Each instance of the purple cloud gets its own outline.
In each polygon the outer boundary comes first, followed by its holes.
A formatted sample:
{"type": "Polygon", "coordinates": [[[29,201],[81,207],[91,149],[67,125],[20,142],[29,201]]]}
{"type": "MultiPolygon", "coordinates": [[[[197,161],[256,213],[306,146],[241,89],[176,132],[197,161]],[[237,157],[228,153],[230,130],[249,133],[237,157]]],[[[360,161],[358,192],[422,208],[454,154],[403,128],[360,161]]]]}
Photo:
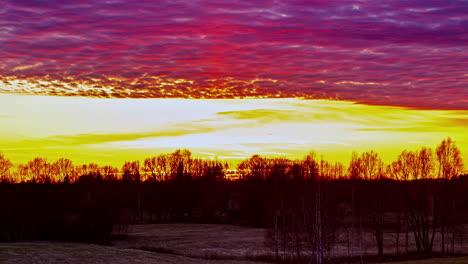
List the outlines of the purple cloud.
{"type": "Polygon", "coordinates": [[[76,1],[70,2],[46,0],[38,1],[7,0],[0,7],[0,91],[9,92],[111,97],[159,97],[226,98],[251,96],[274,97],[336,98],[374,104],[402,105],[419,107],[467,109],[468,55],[466,48],[468,44],[468,3],[464,1],[393,1],[384,3],[360,0],[352,1],[195,1],[76,1]],[[17,79],[28,83],[23,85],[16,83],[17,79]]]}

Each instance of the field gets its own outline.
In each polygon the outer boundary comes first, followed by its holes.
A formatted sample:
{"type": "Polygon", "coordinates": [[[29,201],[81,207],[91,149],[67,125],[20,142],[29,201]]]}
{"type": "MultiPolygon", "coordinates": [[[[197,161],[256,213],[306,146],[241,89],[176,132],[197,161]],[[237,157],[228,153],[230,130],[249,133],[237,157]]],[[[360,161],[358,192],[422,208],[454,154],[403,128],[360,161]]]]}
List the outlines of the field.
{"type": "Polygon", "coordinates": [[[211,225],[177,224],[162,224],[160,225],[137,225],[132,227],[127,237],[113,241],[110,245],[106,246],[90,244],[54,242],[34,242],[0,243],[0,263],[71,263],[190,263],[235,263],[260,263],[246,260],[246,259],[260,257],[265,254],[263,243],[263,229],[247,228],[233,226],[211,225]]]}
{"type": "Polygon", "coordinates": [[[144,249],[149,251],[170,253],[177,255],[203,259],[238,260],[259,260],[272,257],[272,252],[264,246],[264,229],[260,228],[249,228],[230,225],[200,224],[159,224],[155,225],[134,225],[126,239],[114,241],[113,245],[118,248],[127,248],[144,249]]]}
{"type": "Polygon", "coordinates": [[[161,264],[182,263],[194,264],[201,263],[211,263],[215,264],[224,263],[240,264],[245,263],[253,263],[247,261],[213,260],[197,259],[170,254],[156,253],[142,250],[128,249],[121,249],[113,247],[89,244],[71,243],[47,242],[22,242],[20,243],[14,243],[0,244],[0,263],[24,264],[28,263],[48,263],[52,264],[59,263],[71,264],[80,263],[113,263],[117,264],[124,263],[163,263],[161,264]]]}
{"type": "Polygon", "coordinates": [[[437,264],[441,263],[446,264],[464,264],[468,263],[468,257],[458,257],[456,258],[439,258],[424,260],[411,261],[399,262],[393,262],[390,264],[437,264]]]}
{"type": "MultiPolygon", "coordinates": [[[[253,228],[228,225],[204,224],[154,224],[152,225],[137,225],[131,226],[126,236],[115,239],[105,246],[92,244],[56,242],[37,242],[37,241],[0,244],[0,263],[101,263],[257,263],[270,261],[274,259],[274,253],[264,245],[265,230],[261,228],[253,228]]],[[[457,264],[462,263],[468,263],[468,258],[438,259],[402,262],[397,263],[416,264],[449,263],[457,264]]],[[[339,232],[338,243],[331,251],[334,256],[347,256],[349,250],[344,240],[347,232],[339,232]]],[[[372,237],[366,233],[363,248],[367,254],[375,254],[372,237]]],[[[392,242],[391,238],[392,234],[388,234],[389,238],[387,242],[387,252],[391,252],[392,242]]]]}

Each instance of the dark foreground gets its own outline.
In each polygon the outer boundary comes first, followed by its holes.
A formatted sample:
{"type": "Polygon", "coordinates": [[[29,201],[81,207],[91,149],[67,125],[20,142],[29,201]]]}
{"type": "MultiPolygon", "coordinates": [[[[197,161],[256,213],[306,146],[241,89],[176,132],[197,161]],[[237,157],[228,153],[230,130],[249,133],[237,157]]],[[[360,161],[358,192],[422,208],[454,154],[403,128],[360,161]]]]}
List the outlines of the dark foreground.
{"type": "MultiPolygon", "coordinates": [[[[80,243],[34,241],[10,243],[0,243],[0,263],[118,263],[260,263],[273,262],[276,254],[264,244],[266,229],[230,225],[210,224],[148,224],[146,225],[134,225],[130,227],[126,235],[117,237],[103,245],[80,243]]],[[[385,250],[390,253],[384,258],[380,258],[375,254],[371,238],[372,234],[366,232],[367,242],[363,246],[367,255],[365,263],[384,263],[391,259],[395,250],[390,244],[385,250]]],[[[346,257],[349,252],[344,243],[338,243],[332,250],[334,255],[341,258],[335,260],[334,263],[359,263],[359,259],[346,257]]],[[[454,258],[437,258],[422,260],[411,260],[403,263],[417,263],[421,264],[444,263],[468,263],[468,257],[458,257],[454,258]]],[[[391,233],[387,235],[391,237],[391,233]]]]}

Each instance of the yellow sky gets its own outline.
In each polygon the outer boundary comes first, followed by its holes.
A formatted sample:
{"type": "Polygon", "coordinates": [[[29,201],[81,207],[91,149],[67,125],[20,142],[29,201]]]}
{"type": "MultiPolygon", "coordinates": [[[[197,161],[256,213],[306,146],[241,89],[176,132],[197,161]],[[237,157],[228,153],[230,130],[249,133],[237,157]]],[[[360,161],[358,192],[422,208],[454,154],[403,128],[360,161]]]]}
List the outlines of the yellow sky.
{"type": "Polygon", "coordinates": [[[213,157],[221,159],[241,159],[256,154],[271,156],[285,156],[289,158],[301,158],[313,149],[328,160],[348,163],[352,151],[360,152],[375,149],[388,162],[394,160],[403,149],[417,149],[424,145],[435,148],[442,139],[450,136],[461,149],[464,161],[468,163],[468,138],[465,133],[468,128],[468,111],[452,110],[421,110],[398,107],[361,105],[345,101],[287,99],[221,99],[198,100],[178,99],[102,99],[78,97],[64,97],[0,94],[0,150],[15,163],[25,162],[39,156],[53,160],[63,157],[70,158],[77,164],[94,162],[120,167],[125,160],[142,160],[148,156],[171,152],[178,148],[188,148],[198,157],[213,157]]]}

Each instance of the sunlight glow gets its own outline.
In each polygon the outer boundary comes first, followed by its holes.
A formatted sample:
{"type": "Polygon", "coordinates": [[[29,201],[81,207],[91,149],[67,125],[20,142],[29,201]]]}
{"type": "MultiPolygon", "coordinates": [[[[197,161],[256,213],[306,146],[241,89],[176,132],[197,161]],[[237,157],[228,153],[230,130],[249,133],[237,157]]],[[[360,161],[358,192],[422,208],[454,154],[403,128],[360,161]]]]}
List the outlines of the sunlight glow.
{"type": "Polygon", "coordinates": [[[64,157],[72,159],[79,163],[93,162],[120,166],[126,160],[141,160],[148,156],[171,152],[178,148],[189,148],[196,156],[209,158],[214,157],[245,158],[255,154],[301,158],[313,149],[328,159],[347,163],[352,151],[365,151],[373,149],[379,152],[386,162],[392,161],[403,149],[418,149],[423,146],[434,147],[444,138],[450,136],[461,149],[464,160],[468,160],[468,141],[465,132],[468,127],[468,111],[454,110],[422,110],[398,107],[362,105],[347,101],[286,99],[212,99],[208,100],[172,99],[105,99],[73,97],[32,96],[0,94],[0,150],[15,162],[24,162],[38,156],[54,159],[64,157]]]}

